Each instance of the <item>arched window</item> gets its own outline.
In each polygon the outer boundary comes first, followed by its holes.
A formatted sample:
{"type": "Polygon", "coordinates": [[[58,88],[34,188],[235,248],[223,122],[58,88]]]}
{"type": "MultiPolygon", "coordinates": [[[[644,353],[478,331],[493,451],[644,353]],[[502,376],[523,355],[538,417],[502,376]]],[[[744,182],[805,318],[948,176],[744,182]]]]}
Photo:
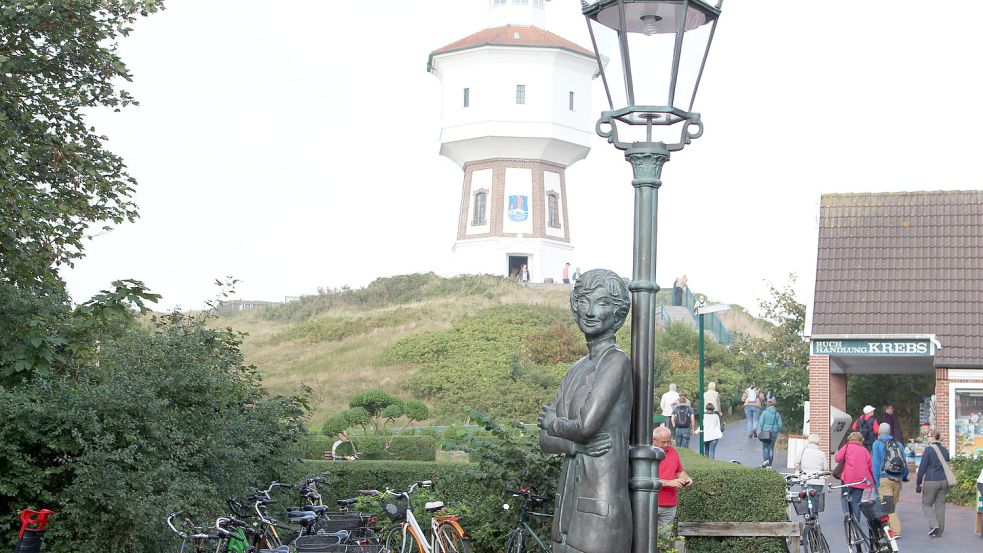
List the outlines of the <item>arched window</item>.
{"type": "Polygon", "coordinates": [[[473,210],[473,216],[472,225],[477,226],[481,226],[486,224],[487,191],[481,190],[474,193],[473,210]]]}
{"type": "Polygon", "coordinates": [[[561,228],[559,217],[558,195],[555,193],[549,193],[547,196],[548,218],[548,226],[551,228],[561,228]]]}

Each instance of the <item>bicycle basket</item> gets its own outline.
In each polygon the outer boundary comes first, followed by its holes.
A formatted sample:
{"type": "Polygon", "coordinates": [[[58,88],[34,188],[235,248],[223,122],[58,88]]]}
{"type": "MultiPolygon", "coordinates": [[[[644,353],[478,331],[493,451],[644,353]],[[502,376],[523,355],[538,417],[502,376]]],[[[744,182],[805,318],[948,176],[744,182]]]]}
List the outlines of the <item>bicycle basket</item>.
{"type": "Polygon", "coordinates": [[[893,497],[889,496],[885,496],[878,499],[873,499],[864,501],[860,503],[861,511],[866,518],[871,519],[878,519],[895,512],[894,506],[893,497]]]}
{"type": "Polygon", "coordinates": [[[391,498],[393,499],[388,499],[382,502],[382,505],[384,512],[389,519],[395,522],[404,520],[406,516],[406,510],[407,508],[405,500],[401,498],[391,498]]]}
{"type": "Polygon", "coordinates": [[[817,515],[825,510],[825,494],[819,492],[816,496],[812,497],[811,511],[810,512],[809,498],[801,498],[795,497],[791,500],[796,514],[801,516],[809,514],[817,515]]]}
{"type": "Polygon", "coordinates": [[[331,533],[343,530],[351,532],[356,530],[363,526],[362,521],[357,518],[350,518],[337,520],[320,518],[314,523],[312,530],[315,534],[331,533]]]}
{"type": "Polygon", "coordinates": [[[340,536],[324,535],[306,535],[299,536],[294,540],[293,545],[298,553],[327,553],[336,551],[342,540],[340,536]]]}

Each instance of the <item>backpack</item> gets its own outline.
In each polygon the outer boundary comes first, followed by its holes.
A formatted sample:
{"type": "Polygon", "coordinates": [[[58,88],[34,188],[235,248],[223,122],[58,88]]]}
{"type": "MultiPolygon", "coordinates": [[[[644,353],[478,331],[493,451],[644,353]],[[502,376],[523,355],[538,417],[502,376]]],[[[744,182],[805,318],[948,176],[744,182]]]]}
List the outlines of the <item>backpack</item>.
{"type": "Polygon", "coordinates": [[[862,420],[858,426],[858,430],[861,434],[865,445],[872,444],[878,438],[873,429],[873,426],[876,419],[872,415],[864,420],[862,420]]]}
{"type": "Polygon", "coordinates": [[[893,474],[899,474],[903,473],[906,463],[900,443],[896,440],[891,440],[885,441],[885,454],[881,469],[882,473],[893,474]]]}
{"type": "Polygon", "coordinates": [[[691,421],[691,409],[686,405],[677,405],[673,411],[673,423],[676,428],[689,428],[691,421]]]}

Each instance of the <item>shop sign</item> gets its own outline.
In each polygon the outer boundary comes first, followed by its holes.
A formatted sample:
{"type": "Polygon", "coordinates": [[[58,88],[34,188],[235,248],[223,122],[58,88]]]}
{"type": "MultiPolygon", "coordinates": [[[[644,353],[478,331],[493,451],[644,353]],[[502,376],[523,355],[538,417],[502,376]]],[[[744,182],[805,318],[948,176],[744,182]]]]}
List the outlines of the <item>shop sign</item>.
{"type": "Polygon", "coordinates": [[[817,339],[811,341],[811,354],[816,355],[869,356],[883,356],[887,357],[900,356],[934,356],[934,349],[930,340],[875,340],[853,339],[836,340],[832,339],[817,339]]]}

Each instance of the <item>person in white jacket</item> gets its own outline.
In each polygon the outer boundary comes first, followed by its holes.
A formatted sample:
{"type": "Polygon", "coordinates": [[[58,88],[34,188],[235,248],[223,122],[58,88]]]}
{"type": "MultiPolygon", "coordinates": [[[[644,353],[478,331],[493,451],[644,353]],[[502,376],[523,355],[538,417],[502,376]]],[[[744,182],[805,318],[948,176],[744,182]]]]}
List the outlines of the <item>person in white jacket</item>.
{"type": "MultiPolygon", "coordinates": [[[[829,457],[819,448],[820,438],[818,434],[813,433],[808,436],[807,441],[796,467],[800,473],[812,473],[825,472],[829,470],[829,457]]],[[[808,480],[807,484],[816,489],[817,492],[824,493],[824,487],[826,482],[826,478],[817,478],[808,480]]]]}
{"type": "Polygon", "coordinates": [[[669,391],[663,394],[660,401],[660,407],[665,420],[665,424],[674,434],[674,428],[672,422],[672,416],[673,410],[680,397],[675,383],[671,383],[669,386],[669,391]]]}
{"type": "Polygon", "coordinates": [[[713,403],[707,402],[705,406],[705,412],[703,418],[702,436],[705,446],[705,455],[712,459],[715,459],[715,451],[718,441],[723,435],[724,424],[719,412],[715,408],[713,403]]]}

